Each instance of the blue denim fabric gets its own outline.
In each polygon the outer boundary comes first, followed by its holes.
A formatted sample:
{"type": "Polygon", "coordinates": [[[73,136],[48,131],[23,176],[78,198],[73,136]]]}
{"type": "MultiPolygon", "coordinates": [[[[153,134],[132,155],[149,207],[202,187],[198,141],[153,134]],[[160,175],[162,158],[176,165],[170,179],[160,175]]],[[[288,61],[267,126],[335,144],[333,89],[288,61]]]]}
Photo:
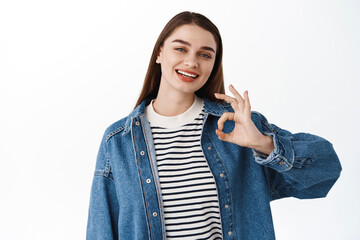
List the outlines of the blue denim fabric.
{"type": "MultiPolygon", "coordinates": [[[[273,138],[275,147],[272,153],[268,156],[254,150],[219,140],[215,132],[217,121],[224,112],[234,112],[229,103],[221,104],[212,102],[205,98],[205,119],[201,139],[201,143],[204,155],[208,162],[215,179],[218,191],[221,219],[224,239],[261,240],[275,239],[273,224],[270,207],[270,201],[287,197],[306,199],[325,197],[340,175],[342,167],[331,143],[321,137],[305,133],[293,134],[273,124],[269,124],[264,116],[254,110],[251,114],[252,121],[262,133],[273,138]]],[[[144,114],[145,106],[150,103],[150,99],[146,99],[128,116],[116,122],[108,127],[103,137],[97,158],[95,173],[93,180],[90,201],[87,231],[87,239],[123,239],[127,240],[132,239],[166,239],[164,213],[159,181],[156,164],[156,159],[150,126],[144,114]]],[[[223,132],[231,132],[234,126],[234,122],[226,121],[223,132]]]]}

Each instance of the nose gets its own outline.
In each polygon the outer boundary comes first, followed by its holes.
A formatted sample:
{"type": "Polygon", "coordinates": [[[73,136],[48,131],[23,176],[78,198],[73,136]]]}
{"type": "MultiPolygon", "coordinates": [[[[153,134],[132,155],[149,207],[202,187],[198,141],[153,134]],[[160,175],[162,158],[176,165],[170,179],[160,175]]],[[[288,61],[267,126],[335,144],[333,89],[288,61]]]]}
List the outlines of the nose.
{"type": "Polygon", "coordinates": [[[184,63],[187,67],[192,68],[198,68],[199,66],[197,58],[198,57],[192,54],[188,54],[184,61],[184,63]]]}

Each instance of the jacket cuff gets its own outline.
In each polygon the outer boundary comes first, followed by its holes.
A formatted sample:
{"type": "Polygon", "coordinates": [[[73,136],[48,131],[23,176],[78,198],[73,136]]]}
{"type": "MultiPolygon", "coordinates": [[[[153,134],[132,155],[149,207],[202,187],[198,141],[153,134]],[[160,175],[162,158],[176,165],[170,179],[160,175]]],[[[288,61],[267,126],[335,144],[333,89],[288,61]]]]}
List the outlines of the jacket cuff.
{"type": "Polygon", "coordinates": [[[294,158],[294,152],[291,140],[287,138],[271,133],[265,132],[262,134],[272,137],[274,143],[275,149],[268,155],[252,149],[254,158],[256,162],[264,166],[269,167],[279,172],[290,170],[293,166],[294,158]]]}

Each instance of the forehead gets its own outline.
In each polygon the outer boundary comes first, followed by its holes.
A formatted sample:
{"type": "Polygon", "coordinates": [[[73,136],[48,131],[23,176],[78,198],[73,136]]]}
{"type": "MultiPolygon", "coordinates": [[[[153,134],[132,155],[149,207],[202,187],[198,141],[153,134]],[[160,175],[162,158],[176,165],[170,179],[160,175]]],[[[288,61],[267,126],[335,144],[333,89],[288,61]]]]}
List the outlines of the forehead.
{"type": "Polygon", "coordinates": [[[179,39],[190,43],[192,46],[197,47],[208,46],[213,48],[216,49],[216,42],[212,33],[196,25],[191,24],[188,24],[177,27],[173,32],[165,41],[165,43],[170,43],[174,40],[179,39]]]}

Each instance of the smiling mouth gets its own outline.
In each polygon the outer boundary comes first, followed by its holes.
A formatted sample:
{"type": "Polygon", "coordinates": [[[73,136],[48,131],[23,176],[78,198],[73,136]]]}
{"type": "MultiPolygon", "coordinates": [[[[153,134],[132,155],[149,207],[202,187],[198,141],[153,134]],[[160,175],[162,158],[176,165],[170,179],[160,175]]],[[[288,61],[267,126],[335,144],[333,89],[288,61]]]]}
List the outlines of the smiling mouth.
{"type": "Polygon", "coordinates": [[[195,79],[200,75],[190,73],[180,70],[176,70],[176,72],[182,76],[189,78],[195,79]]]}

